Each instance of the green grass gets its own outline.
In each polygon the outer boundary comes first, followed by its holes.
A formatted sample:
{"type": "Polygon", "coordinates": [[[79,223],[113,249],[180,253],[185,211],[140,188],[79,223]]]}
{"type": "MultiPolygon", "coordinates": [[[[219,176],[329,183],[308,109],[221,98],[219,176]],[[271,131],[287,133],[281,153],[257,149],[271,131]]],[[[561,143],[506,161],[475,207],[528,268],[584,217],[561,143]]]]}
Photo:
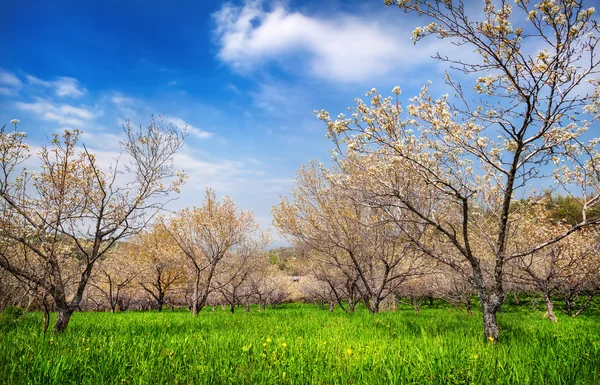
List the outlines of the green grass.
{"type": "Polygon", "coordinates": [[[0,333],[0,383],[5,384],[349,384],[587,384],[600,383],[600,315],[592,313],[575,318],[561,317],[558,324],[552,324],[543,318],[543,312],[525,308],[508,308],[499,316],[502,342],[496,345],[483,342],[479,313],[470,318],[462,311],[446,307],[424,308],[419,316],[408,310],[371,315],[362,310],[354,314],[332,313],[307,305],[290,305],[274,310],[229,313],[225,311],[204,311],[196,318],[183,311],[167,312],[75,313],[66,333],[43,335],[40,330],[41,314],[27,313],[18,324],[4,326],[0,333]]]}

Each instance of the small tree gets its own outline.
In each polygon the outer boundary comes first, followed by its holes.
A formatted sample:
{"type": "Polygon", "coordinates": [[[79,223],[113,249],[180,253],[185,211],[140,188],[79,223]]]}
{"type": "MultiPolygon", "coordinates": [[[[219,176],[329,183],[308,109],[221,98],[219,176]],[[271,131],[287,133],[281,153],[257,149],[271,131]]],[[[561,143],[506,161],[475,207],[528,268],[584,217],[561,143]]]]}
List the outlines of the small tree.
{"type": "Polygon", "coordinates": [[[122,244],[119,244],[109,252],[105,254],[103,258],[99,260],[97,268],[91,279],[91,285],[103,300],[97,304],[107,303],[110,310],[113,314],[119,308],[120,312],[127,309],[129,303],[138,271],[139,265],[134,265],[133,261],[127,256],[122,255],[127,252],[127,247],[122,244]]]}
{"type": "Polygon", "coordinates": [[[239,211],[234,201],[226,196],[221,203],[216,198],[214,191],[207,189],[205,199],[202,206],[182,210],[165,225],[165,227],[189,263],[191,270],[189,275],[193,282],[192,311],[195,316],[205,305],[210,294],[227,282],[214,281],[216,276],[226,276],[227,260],[235,256],[237,248],[241,250],[247,242],[258,235],[259,228],[251,211],[239,211]]]}
{"type": "Polygon", "coordinates": [[[187,279],[184,265],[185,261],[180,251],[162,224],[155,224],[150,230],[137,235],[127,244],[126,249],[130,259],[135,262],[138,267],[138,272],[136,276],[136,281],[155,304],[154,308],[161,312],[164,305],[173,299],[173,295],[182,288],[187,279]]]}
{"type": "Polygon", "coordinates": [[[59,333],[67,328],[72,313],[79,307],[96,263],[120,240],[140,231],[163,206],[171,193],[177,192],[184,179],[183,174],[175,170],[171,159],[183,143],[183,135],[173,126],[165,127],[160,119],[153,119],[147,127],[138,129],[127,123],[124,127],[125,140],[120,143],[124,153],[124,167],[117,159],[109,168],[102,168],[96,158],[85,146],[78,147],[79,131],[65,131],[64,136],[53,135],[49,145],[42,147],[38,155],[40,172],[30,172],[19,167],[30,156],[29,147],[24,143],[25,133],[0,130],[0,198],[2,211],[0,215],[0,266],[15,276],[43,289],[53,300],[59,312],[53,329],[59,333]]]}
{"type": "Polygon", "coordinates": [[[223,266],[219,270],[219,274],[214,277],[215,285],[223,298],[230,307],[230,311],[233,315],[236,306],[245,303],[248,310],[249,300],[253,293],[248,287],[252,278],[267,274],[267,267],[265,263],[266,247],[270,241],[269,237],[265,234],[257,232],[258,238],[248,236],[247,238],[235,247],[223,261],[223,266]]]}

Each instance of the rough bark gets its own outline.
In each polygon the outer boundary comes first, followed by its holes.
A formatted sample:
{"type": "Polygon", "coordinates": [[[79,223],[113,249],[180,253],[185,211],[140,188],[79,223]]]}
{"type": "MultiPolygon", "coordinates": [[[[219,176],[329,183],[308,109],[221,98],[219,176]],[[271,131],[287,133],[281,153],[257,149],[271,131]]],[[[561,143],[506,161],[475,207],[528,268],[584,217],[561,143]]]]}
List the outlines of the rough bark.
{"type": "Polygon", "coordinates": [[[486,339],[492,342],[497,341],[499,332],[497,321],[497,310],[492,301],[488,299],[482,301],[483,314],[484,332],[486,339]]]}
{"type": "Polygon", "coordinates": [[[553,322],[557,322],[557,318],[554,312],[554,306],[551,298],[549,294],[550,293],[544,293],[544,299],[547,307],[548,315],[548,319],[553,322]]]}
{"type": "Polygon", "coordinates": [[[56,320],[53,328],[54,332],[58,333],[62,332],[66,329],[68,325],[73,312],[74,311],[69,308],[61,308],[60,310],[59,308],[58,316],[56,320]]]}

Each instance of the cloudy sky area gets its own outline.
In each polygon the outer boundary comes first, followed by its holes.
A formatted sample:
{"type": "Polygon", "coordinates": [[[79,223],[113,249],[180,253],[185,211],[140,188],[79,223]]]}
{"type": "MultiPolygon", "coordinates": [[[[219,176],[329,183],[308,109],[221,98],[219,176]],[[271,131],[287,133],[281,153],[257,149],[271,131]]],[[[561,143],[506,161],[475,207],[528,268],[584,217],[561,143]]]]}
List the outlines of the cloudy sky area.
{"type": "Polygon", "coordinates": [[[252,209],[265,227],[271,223],[270,207],[290,191],[297,168],[311,159],[329,161],[332,144],[326,139],[324,125],[314,117],[313,110],[325,108],[335,115],[353,104],[353,99],[374,87],[388,94],[395,85],[400,85],[407,97],[414,95],[428,79],[441,84],[443,68],[428,57],[443,48],[436,39],[413,45],[409,33],[424,21],[408,17],[395,7],[386,8],[381,1],[246,1],[222,2],[186,0],[174,3],[138,1],[72,2],[2,2],[0,12],[9,16],[0,25],[0,49],[4,53],[0,71],[0,122],[7,125],[12,118],[20,118],[19,130],[28,132],[30,144],[40,146],[53,133],[76,128],[84,132],[83,141],[90,148],[109,157],[117,151],[122,122],[128,119],[137,124],[147,122],[152,114],[164,116],[164,120],[181,127],[187,125],[189,136],[185,147],[175,160],[191,177],[171,209],[201,204],[205,187],[213,187],[219,196],[230,195],[245,209],[252,209]]]}

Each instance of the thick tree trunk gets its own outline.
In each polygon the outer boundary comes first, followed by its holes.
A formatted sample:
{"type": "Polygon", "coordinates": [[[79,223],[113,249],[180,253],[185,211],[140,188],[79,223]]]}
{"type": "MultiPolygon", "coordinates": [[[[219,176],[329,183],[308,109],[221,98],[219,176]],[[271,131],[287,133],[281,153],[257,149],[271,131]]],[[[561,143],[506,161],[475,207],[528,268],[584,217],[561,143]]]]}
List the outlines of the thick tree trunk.
{"type": "Polygon", "coordinates": [[[64,309],[59,309],[58,316],[56,320],[53,328],[54,332],[60,332],[64,331],[67,327],[68,325],[73,312],[70,308],[65,308],[67,309],[62,308],[64,309]]]}
{"type": "Polygon", "coordinates": [[[330,312],[334,312],[334,311],[336,304],[332,302],[333,303],[329,303],[329,310],[330,312]]]}
{"type": "Polygon", "coordinates": [[[557,322],[557,318],[554,312],[553,303],[549,293],[544,293],[544,297],[548,312],[548,319],[553,322],[557,322]]]}
{"type": "Polygon", "coordinates": [[[235,304],[230,304],[230,310],[231,314],[234,314],[235,310],[235,304]]]}
{"type": "Polygon", "coordinates": [[[499,330],[497,320],[497,314],[501,306],[504,296],[502,292],[502,286],[497,277],[496,278],[496,283],[490,291],[487,290],[482,271],[479,262],[472,262],[473,273],[473,277],[482,308],[483,317],[484,335],[486,340],[492,343],[498,342],[499,330]]]}
{"type": "Polygon", "coordinates": [[[380,306],[380,300],[378,299],[374,299],[366,297],[364,301],[371,314],[375,314],[379,312],[380,306]]]}
{"type": "Polygon", "coordinates": [[[483,314],[484,332],[485,337],[488,341],[492,342],[496,342],[498,339],[499,332],[497,320],[497,314],[498,306],[492,298],[484,298],[482,301],[483,314]]]}

